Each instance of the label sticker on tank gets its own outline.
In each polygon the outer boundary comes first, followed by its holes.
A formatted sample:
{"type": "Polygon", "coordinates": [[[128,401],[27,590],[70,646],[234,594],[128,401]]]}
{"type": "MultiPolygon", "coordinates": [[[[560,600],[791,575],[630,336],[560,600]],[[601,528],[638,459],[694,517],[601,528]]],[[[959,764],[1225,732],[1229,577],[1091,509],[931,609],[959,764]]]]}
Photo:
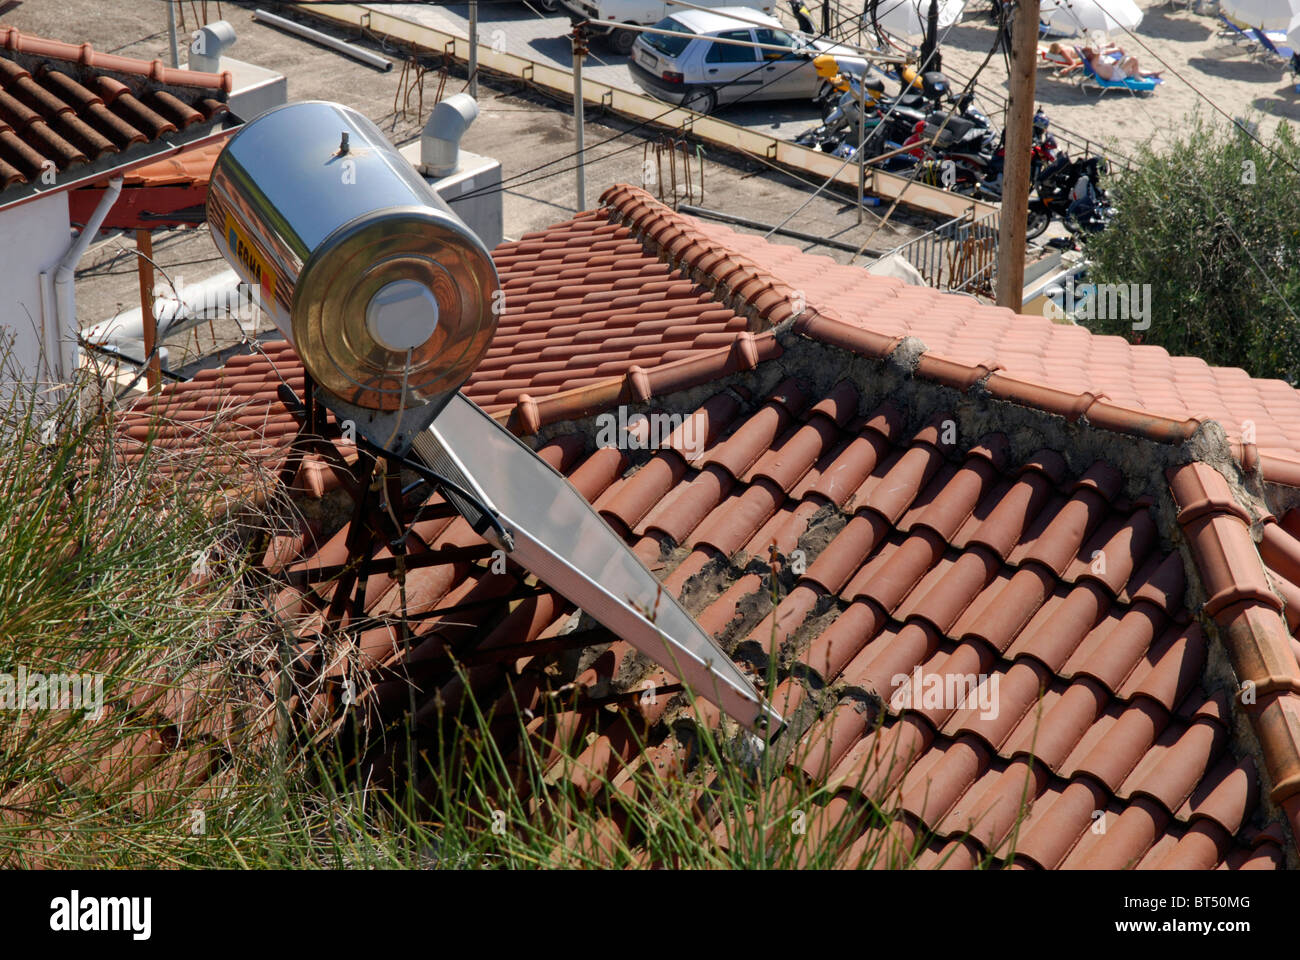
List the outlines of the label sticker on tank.
{"type": "Polygon", "coordinates": [[[271,268],[236,224],[231,214],[226,215],[226,238],[229,246],[250,277],[258,283],[267,302],[273,301],[275,275],[271,268]]]}

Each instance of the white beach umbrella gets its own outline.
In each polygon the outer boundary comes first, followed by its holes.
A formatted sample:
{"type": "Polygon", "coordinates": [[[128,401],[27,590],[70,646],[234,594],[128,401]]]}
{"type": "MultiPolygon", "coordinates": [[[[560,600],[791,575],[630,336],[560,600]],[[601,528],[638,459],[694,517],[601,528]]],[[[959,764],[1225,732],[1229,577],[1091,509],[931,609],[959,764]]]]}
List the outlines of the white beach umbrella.
{"type": "Polygon", "coordinates": [[[1300,49],[1300,12],[1292,18],[1287,29],[1287,43],[1293,50],[1300,49]]]}
{"type": "Polygon", "coordinates": [[[1040,18],[1058,32],[1087,35],[1102,34],[1108,37],[1112,34],[1134,29],[1142,20],[1143,12],[1133,0],[1043,0],[1040,10],[1040,18]]]}
{"type": "Polygon", "coordinates": [[[1220,0],[1220,11],[1231,19],[1247,27],[1270,31],[1279,30],[1289,30],[1295,17],[1300,14],[1300,0],[1220,0]]]}
{"type": "MultiPolygon", "coordinates": [[[[879,26],[888,32],[896,35],[911,36],[923,34],[926,29],[930,0],[880,0],[876,12],[876,20],[879,26]]],[[[964,5],[960,0],[939,0],[938,9],[938,28],[945,29],[958,21],[964,5]]]]}

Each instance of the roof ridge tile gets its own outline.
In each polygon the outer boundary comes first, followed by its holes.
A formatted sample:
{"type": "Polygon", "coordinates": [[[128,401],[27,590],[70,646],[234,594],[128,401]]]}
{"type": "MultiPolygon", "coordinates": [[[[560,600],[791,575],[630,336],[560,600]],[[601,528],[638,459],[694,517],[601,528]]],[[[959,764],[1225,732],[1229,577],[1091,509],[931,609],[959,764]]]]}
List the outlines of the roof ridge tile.
{"type": "Polygon", "coordinates": [[[156,82],[177,86],[192,86],[230,92],[233,84],[231,72],[212,73],[164,66],[160,59],[150,61],[114,54],[96,52],[90,43],[77,44],[54,40],[22,33],[15,27],[0,27],[0,48],[17,53],[68,61],[87,67],[146,77],[156,82]]]}
{"type": "Polygon", "coordinates": [[[1271,799],[1279,805],[1296,807],[1300,791],[1300,666],[1292,649],[1290,632],[1282,613],[1282,600],[1272,591],[1264,563],[1252,539],[1245,513],[1222,475],[1208,464],[1196,462],[1167,470],[1172,495],[1182,512],[1178,516],[1207,595],[1202,612],[1215,624],[1242,689],[1235,698],[1251,721],[1273,784],[1271,799]]]}
{"type": "MultiPolygon", "coordinates": [[[[907,319],[919,297],[931,303],[952,303],[955,314],[964,317],[986,310],[1002,324],[1019,324],[1039,342],[1046,336],[1072,336],[1103,345],[1114,339],[1114,350],[1140,350],[1121,338],[1104,338],[1078,327],[1059,327],[1040,317],[1022,316],[999,307],[972,306],[962,295],[907,289],[883,276],[862,283],[894,300],[909,300],[912,306],[901,315],[888,305],[853,322],[841,315],[825,282],[809,279],[810,286],[822,285],[821,292],[810,295],[783,278],[772,264],[765,268],[750,253],[768,242],[721,228],[705,230],[699,221],[662,205],[638,187],[618,184],[602,193],[601,202],[645,244],[679,267],[685,268],[759,323],[776,324],[794,317],[793,333],[871,358],[885,359],[919,331],[907,319]]],[[[981,383],[991,396],[1104,429],[1166,444],[1181,444],[1192,437],[1209,416],[1176,411],[1164,396],[1155,408],[1114,398],[1095,385],[1077,391],[1058,386],[1046,370],[1033,376],[1008,370],[997,358],[972,359],[933,353],[924,343],[915,353],[914,374],[964,392],[981,383]]],[[[1265,476],[1300,485],[1300,461],[1249,454],[1238,446],[1239,458],[1260,463],[1265,476]]],[[[1230,379],[1229,374],[1201,362],[1212,381],[1230,379]]],[[[1162,352],[1172,380],[1175,359],[1162,352]]],[[[1265,387],[1242,372],[1242,377],[1259,390],[1265,387]]],[[[842,267],[828,260],[822,274],[842,267]]],[[[795,250],[786,259],[807,257],[795,250]]]]}

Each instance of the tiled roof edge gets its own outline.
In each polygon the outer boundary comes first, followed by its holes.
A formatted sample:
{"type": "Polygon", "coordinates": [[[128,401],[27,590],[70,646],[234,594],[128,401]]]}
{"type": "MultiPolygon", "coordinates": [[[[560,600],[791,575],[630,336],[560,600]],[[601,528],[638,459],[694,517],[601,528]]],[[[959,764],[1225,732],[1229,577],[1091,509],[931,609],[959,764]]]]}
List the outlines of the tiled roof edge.
{"type": "Polygon", "coordinates": [[[229,94],[233,85],[232,75],[226,70],[218,74],[168,67],[158,58],[152,61],[106,53],[97,53],[89,43],[78,44],[59,41],[24,34],[14,27],[0,27],[0,48],[22,54],[74,62],[89,68],[142,76],[162,84],[207,88],[229,94]]]}
{"type": "MultiPolygon", "coordinates": [[[[992,397],[1060,416],[1071,422],[1084,418],[1092,426],[1165,444],[1180,444],[1192,438],[1206,420],[1197,417],[1182,419],[1161,416],[1113,403],[1100,393],[1077,394],[1005,375],[1001,371],[1001,365],[992,360],[977,364],[969,364],[929,354],[916,338],[909,338],[922,347],[916,360],[914,374],[965,393],[979,383],[992,397]]],[[[793,324],[794,333],[876,359],[886,359],[903,344],[903,338],[885,336],[814,311],[806,311],[793,324]]]]}
{"type": "Polygon", "coordinates": [[[741,253],[723,247],[699,231],[688,219],[660,203],[644,190],[620,183],[601,194],[601,201],[633,234],[642,244],[695,281],[709,288],[720,301],[750,319],[753,330],[769,329],[797,315],[802,305],[800,295],[792,286],[773,276],[741,253]]]}
{"type": "Polygon", "coordinates": [[[1240,692],[1236,700],[1246,714],[1258,740],[1273,784],[1270,799],[1285,809],[1300,849],[1300,844],[1300,742],[1300,667],[1290,647],[1290,634],[1282,614],[1283,602],[1271,589],[1265,566],[1251,535],[1248,518],[1223,475],[1207,463],[1193,462],[1167,471],[1172,496],[1179,510],[1178,517],[1208,598],[1202,611],[1215,623],[1239,682],[1253,690],[1240,692]]]}
{"type": "Polygon", "coordinates": [[[1230,441],[1231,452],[1246,474],[1258,474],[1264,481],[1290,487],[1300,487],[1300,460],[1264,453],[1260,453],[1256,444],[1230,441]]]}
{"type": "MultiPolygon", "coordinates": [[[[601,201],[633,231],[634,235],[705,285],[740,312],[765,325],[775,325],[795,316],[794,333],[876,359],[886,359],[902,344],[903,338],[888,336],[842,320],[833,312],[806,304],[800,313],[797,292],[738,252],[719,247],[715,239],[706,238],[687,218],[658,202],[646,190],[618,184],[601,194],[601,201]]],[[[1072,422],[1084,417],[1093,426],[1166,444],[1180,444],[1190,439],[1208,418],[1198,417],[1179,419],[1116,404],[1100,393],[1077,394],[1005,375],[996,361],[968,364],[928,354],[922,348],[913,373],[965,392],[979,382],[993,397],[1061,416],[1072,422]]],[[[1296,481],[1300,484],[1300,464],[1296,464],[1296,481]]]]}
{"type": "Polygon", "coordinates": [[[702,354],[658,365],[649,369],[634,364],[625,374],[537,399],[524,393],[512,407],[493,413],[494,418],[503,423],[516,435],[529,436],[552,424],[585,417],[622,403],[645,402],[652,398],[687,389],[742,371],[755,369],[761,362],[781,356],[783,350],[772,330],[754,334],[744,330],[730,344],[702,354]]]}

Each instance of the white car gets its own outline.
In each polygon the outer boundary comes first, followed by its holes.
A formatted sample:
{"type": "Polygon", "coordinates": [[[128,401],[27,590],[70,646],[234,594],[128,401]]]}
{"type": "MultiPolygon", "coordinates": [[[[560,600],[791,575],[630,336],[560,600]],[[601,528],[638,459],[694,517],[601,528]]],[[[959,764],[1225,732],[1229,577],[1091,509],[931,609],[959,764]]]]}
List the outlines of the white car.
{"type": "MultiPolygon", "coordinates": [[[[619,28],[620,24],[647,26],[654,25],[674,12],[688,9],[660,0],[558,0],[574,17],[587,21],[589,31],[602,36],[615,52],[625,55],[629,54],[638,35],[637,31],[619,28]]],[[[736,0],[691,0],[692,6],[707,7],[722,7],[736,0]]],[[[756,5],[769,14],[775,12],[774,0],[756,0],[756,5]]]]}
{"type": "Polygon", "coordinates": [[[823,84],[812,60],[823,53],[834,56],[841,72],[861,75],[867,68],[865,59],[847,47],[786,29],[777,18],[747,7],[727,7],[709,11],[685,10],[674,13],[655,25],[656,33],[644,33],[635,41],[628,68],[637,84],[656,97],[706,115],[720,105],[734,102],[812,98],[823,84]]]}

